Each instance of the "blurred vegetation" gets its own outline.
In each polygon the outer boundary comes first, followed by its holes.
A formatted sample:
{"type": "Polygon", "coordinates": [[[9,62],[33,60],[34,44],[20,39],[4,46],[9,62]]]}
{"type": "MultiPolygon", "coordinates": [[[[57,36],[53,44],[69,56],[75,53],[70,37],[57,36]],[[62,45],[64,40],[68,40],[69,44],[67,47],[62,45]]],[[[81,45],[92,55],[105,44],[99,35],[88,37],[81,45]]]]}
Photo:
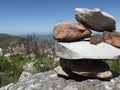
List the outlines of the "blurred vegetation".
{"type": "Polygon", "coordinates": [[[59,63],[55,63],[54,60],[54,58],[57,56],[54,54],[47,53],[43,55],[39,55],[39,57],[37,61],[38,62],[35,62],[34,66],[36,69],[34,73],[42,72],[50,70],[53,70],[58,64],[59,63]]]}
{"type": "Polygon", "coordinates": [[[54,63],[54,61],[55,55],[53,54],[46,53],[42,55],[40,55],[36,58],[38,59],[30,60],[29,59],[27,56],[28,55],[22,54],[18,54],[10,56],[10,58],[8,58],[1,56],[0,59],[0,87],[1,87],[10,83],[16,83],[18,81],[21,74],[24,70],[23,71],[23,66],[28,62],[35,61],[34,68],[35,66],[35,69],[33,73],[31,74],[33,74],[46,71],[51,70],[58,64],[54,63]]]}
{"type": "Polygon", "coordinates": [[[7,35],[9,34],[2,34],[1,32],[0,37],[0,48],[5,49],[9,46],[12,41],[21,41],[21,38],[17,36],[7,35]]]}
{"type": "Polygon", "coordinates": [[[108,65],[110,66],[110,70],[118,72],[120,72],[120,60],[116,60],[112,61],[107,61],[108,65]]]}
{"type": "Polygon", "coordinates": [[[14,83],[17,82],[18,78],[19,79],[21,72],[22,74],[23,69],[22,69],[24,64],[28,61],[24,56],[25,55],[21,55],[17,54],[18,55],[14,55],[9,58],[3,57],[4,56],[0,57],[0,74],[1,72],[0,77],[0,87],[8,84],[12,82],[14,83]]]}
{"type": "Polygon", "coordinates": [[[24,71],[23,66],[27,65],[26,64],[26,63],[35,62],[34,65],[35,70],[31,73],[33,74],[50,70],[54,68],[54,67],[58,64],[54,63],[54,59],[56,58],[54,45],[54,41],[52,37],[53,36],[48,35],[44,36],[45,35],[35,35],[35,34],[23,36],[21,37],[8,35],[6,34],[0,34],[0,48],[3,48],[5,52],[4,53],[1,57],[0,55],[0,87],[4,86],[10,83],[16,83],[18,81],[21,74],[24,71]],[[7,53],[11,55],[5,56],[3,56],[7,53]]]}

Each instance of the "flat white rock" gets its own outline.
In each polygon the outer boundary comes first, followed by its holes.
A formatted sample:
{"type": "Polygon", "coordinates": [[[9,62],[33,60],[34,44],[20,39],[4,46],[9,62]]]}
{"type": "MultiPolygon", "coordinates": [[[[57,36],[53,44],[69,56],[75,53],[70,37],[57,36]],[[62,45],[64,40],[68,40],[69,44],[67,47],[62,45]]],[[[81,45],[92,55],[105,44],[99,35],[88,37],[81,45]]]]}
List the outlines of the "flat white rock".
{"type": "Polygon", "coordinates": [[[56,42],[56,54],[60,57],[66,59],[102,59],[106,60],[104,59],[108,60],[113,59],[119,60],[120,58],[120,48],[115,47],[106,43],[102,42],[96,45],[90,44],[90,42],[86,41],[81,41],[77,42],[56,42]]]}

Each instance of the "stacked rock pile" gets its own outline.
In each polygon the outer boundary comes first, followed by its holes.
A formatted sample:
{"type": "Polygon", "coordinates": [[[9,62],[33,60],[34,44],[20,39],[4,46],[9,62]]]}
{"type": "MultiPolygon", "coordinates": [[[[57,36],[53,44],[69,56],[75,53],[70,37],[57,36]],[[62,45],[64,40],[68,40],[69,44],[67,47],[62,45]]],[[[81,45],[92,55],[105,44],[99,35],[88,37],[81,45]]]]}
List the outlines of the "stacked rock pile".
{"type": "Polygon", "coordinates": [[[57,39],[56,46],[56,53],[60,58],[60,66],[59,66],[54,69],[58,74],[69,77],[73,76],[76,74],[82,76],[86,76],[98,78],[111,78],[112,76],[112,74],[109,67],[105,61],[108,60],[119,60],[120,58],[120,34],[119,32],[115,32],[116,27],[115,26],[116,21],[115,21],[114,17],[107,13],[100,10],[101,9],[95,8],[97,9],[76,8],[75,11],[75,18],[77,21],[78,22],[64,21],[56,24],[53,30],[53,36],[56,41],[57,39]],[[102,32],[102,35],[92,35],[92,30],[99,32],[102,32]]]}

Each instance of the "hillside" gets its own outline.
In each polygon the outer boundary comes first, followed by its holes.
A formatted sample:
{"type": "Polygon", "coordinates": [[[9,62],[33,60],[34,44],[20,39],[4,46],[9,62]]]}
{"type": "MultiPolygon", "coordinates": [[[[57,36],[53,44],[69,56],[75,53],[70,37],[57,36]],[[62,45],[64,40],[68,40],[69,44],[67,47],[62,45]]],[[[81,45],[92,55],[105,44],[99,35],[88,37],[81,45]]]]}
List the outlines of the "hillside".
{"type": "Polygon", "coordinates": [[[4,34],[0,33],[0,48],[4,48],[3,49],[7,48],[12,41],[16,40],[20,40],[20,37],[16,36],[8,35],[9,34],[4,34]]]}

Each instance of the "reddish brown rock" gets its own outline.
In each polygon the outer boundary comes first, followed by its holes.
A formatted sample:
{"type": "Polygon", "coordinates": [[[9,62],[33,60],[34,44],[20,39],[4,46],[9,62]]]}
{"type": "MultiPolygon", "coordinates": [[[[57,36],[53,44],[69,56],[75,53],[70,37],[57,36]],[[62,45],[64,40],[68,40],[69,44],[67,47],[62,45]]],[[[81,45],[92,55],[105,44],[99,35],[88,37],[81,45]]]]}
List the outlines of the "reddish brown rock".
{"type": "Polygon", "coordinates": [[[90,37],[91,33],[92,32],[80,23],[67,21],[63,21],[63,22],[56,24],[53,30],[53,35],[54,39],[58,40],[59,41],[69,41],[67,42],[71,41],[74,41],[82,39],[88,37],[90,37]]]}
{"type": "Polygon", "coordinates": [[[104,32],[103,35],[103,42],[105,42],[114,46],[119,47],[120,47],[120,32],[104,32]]]}
{"type": "Polygon", "coordinates": [[[90,38],[90,42],[91,44],[95,44],[95,45],[101,42],[102,40],[102,36],[97,34],[91,37],[90,38]]]}

